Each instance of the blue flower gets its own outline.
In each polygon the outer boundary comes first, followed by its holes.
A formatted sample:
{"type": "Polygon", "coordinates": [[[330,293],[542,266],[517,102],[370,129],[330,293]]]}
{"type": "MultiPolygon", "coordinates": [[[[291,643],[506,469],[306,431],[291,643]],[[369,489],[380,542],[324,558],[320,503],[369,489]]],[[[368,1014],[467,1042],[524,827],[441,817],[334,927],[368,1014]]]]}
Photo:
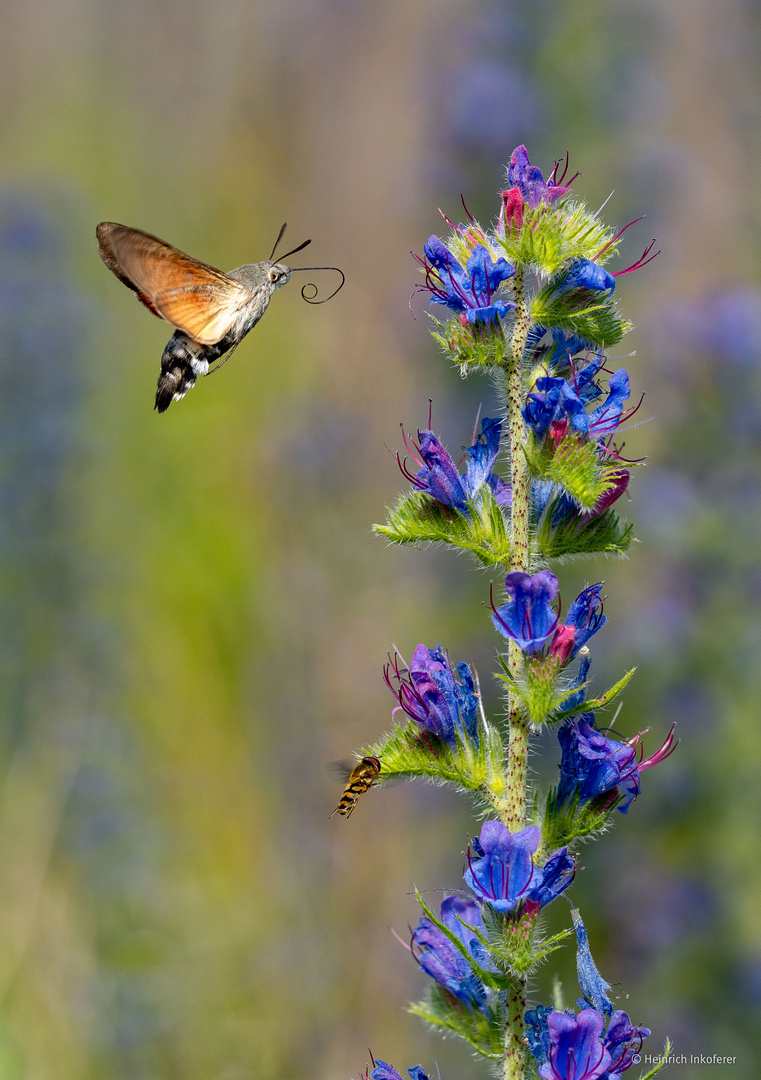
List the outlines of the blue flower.
{"type": "Polygon", "coordinates": [[[431,302],[444,305],[461,314],[461,322],[495,324],[499,318],[504,318],[515,304],[493,297],[502,283],[514,276],[515,270],[503,257],[493,260],[487,247],[483,244],[477,245],[464,267],[437,236],[431,236],[424,246],[425,259],[416,256],[426,272],[426,285],[415,291],[430,292],[431,302]]]}
{"type": "MultiPolygon", "coordinates": [[[[564,624],[563,645],[563,664],[574,659],[580,650],[595,633],[606,624],[608,618],[604,615],[601,597],[602,583],[597,583],[583,590],[572,604],[570,608],[564,624]]],[[[557,654],[556,643],[561,636],[559,626],[550,649],[553,655],[557,654]]]]}
{"type": "Polygon", "coordinates": [[[668,757],[677,746],[673,728],[659,750],[645,760],[637,761],[637,751],[640,735],[625,743],[609,738],[595,727],[594,713],[582,713],[579,718],[566,720],[558,732],[561,749],[560,781],[556,794],[557,805],[571,803],[575,798],[580,806],[599,798],[606,805],[620,799],[619,810],[625,814],[641,790],[640,773],[668,757]]]}
{"type": "Polygon", "coordinates": [[[537,849],[541,835],[539,827],[531,826],[513,834],[498,820],[484,822],[480,836],[473,841],[474,858],[468,851],[468,867],[464,875],[465,881],[480,901],[486,903],[495,910],[504,913],[511,911],[521,902],[530,902],[538,907],[545,906],[570,885],[574,875],[574,863],[564,848],[553,855],[542,868],[534,867],[533,856],[537,849]]]}
{"type": "Polygon", "coordinates": [[[454,675],[448,657],[440,645],[432,650],[421,644],[415,649],[408,671],[399,665],[398,653],[384,667],[384,679],[397,698],[401,709],[428,732],[441,738],[455,750],[458,740],[469,740],[478,745],[478,720],[479,698],[473,671],[467,663],[461,661],[456,668],[458,679],[454,675]]]}
{"type": "MultiPolygon", "coordinates": [[[[411,951],[423,970],[467,1006],[481,1010],[486,1008],[487,999],[484,985],[464,956],[429,918],[423,916],[418,925],[412,932],[411,951]]],[[[477,903],[457,895],[451,895],[444,898],[441,905],[441,920],[453,934],[459,938],[479,965],[489,969],[494,968],[483,947],[473,930],[483,931],[483,921],[477,903]]]]}
{"type": "Polygon", "coordinates": [[[500,607],[493,610],[492,620],[495,627],[503,636],[515,641],[525,653],[531,654],[542,649],[554,632],[558,623],[558,615],[550,605],[557,595],[558,579],[551,571],[541,571],[532,576],[516,570],[506,576],[505,587],[510,599],[500,607]]]}
{"type": "MultiPolygon", "coordinates": [[[[610,376],[608,397],[605,402],[591,413],[588,418],[588,430],[590,435],[599,442],[615,431],[623,421],[623,404],[630,396],[630,386],[628,374],[625,369],[618,369],[610,376]]],[[[627,419],[637,410],[629,410],[627,419]]]]}
{"type": "Polygon", "coordinates": [[[606,293],[609,297],[615,289],[615,277],[594,261],[587,259],[575,259],[557,280],[552,289],[552,299],[557,299],[573,291],[580,290],[582,295],[586,291],[606,293]]]}
{"type": "Polygon", "coordinates": [[[581,435],[585,435],[589,427],[584,402],[564,378],[547,376],[536,379],[535,390],[529,394],[522,411],[524,418],[538,439],[543,439],[552,424],[564,423],[563,436],[568,426],[581,435]]]}
{"type": "Polygon", "coordinates": [[[525,1039],[529,1050],[537,1061],[542,1064],[549,1060],[550,1042],[548,1023],[548,1017],[553,1010],[552,1006],[539,1006],[535,1009],[528,1010],[525,1015],[525,1039]]]}
{"type": "Polygon", "coordinates": [[[556,327],[549,328],[534,322],[529,330],[524,351],[524,357],[531,368],[542,367],[547,375],[559,375],[567,370],[584,366],[573,362],[580,353],[596,353],[603,361],[602,351],[590,341],[556,327]]]}
{"type": "Polygon", "coordinates": [[[585,926],[578,909],[572,907],[572,915],[577,941],[577,975],[583,998],[578,1004],[582,1006],[591,1006],[606,1017],[611,1017],[614,1012],[614,1008],[606,993],[612,988],[602,977],[597,969],[592,957],[585,926]]]}
{"type": "Polygon", "coordinates": [[[456,510],[466,516],[470,516],[469,502],[479,504],[484,487],[488,487],[499,505],[511,505],[511,488],[493,472],[500,446],[502,420],[485,417],[481,421],[481,430],[474,444],[466,449],[467,464],[465,475],[461,477],[450,455],[433,432],[428,430],[419,432],[419,445],[414,444],[403,434],[404,443],[408,451],[421,467],[415,475],[397,455],[397,460],[403,473],[417,489],[423,491],[439,502],[456,510]]]}

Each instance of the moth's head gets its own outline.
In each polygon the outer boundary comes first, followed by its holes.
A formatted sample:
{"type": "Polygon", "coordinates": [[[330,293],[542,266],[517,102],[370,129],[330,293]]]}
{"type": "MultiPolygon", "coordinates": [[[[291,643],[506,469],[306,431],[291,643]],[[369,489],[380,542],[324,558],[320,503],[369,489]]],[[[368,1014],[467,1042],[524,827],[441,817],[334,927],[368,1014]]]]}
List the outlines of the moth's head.
{"type": "Polygon", "coordinates": [[[265,272],[267,277],[273,289],[279,288],[286,284],[290,279],[292,271],[289,267],[281,263],[273,263],[271,262],[266,265],[265,272]]]}

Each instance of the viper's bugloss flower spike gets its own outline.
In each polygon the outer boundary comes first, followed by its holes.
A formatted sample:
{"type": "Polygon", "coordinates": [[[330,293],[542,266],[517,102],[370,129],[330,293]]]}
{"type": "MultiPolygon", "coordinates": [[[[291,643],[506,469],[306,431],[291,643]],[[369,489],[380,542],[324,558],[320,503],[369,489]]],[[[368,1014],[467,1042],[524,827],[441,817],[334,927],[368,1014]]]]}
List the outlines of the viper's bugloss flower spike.
{"type": "Polygon", "coordinates": [[[430,236],[424,247],[424,258],[414,255],[425,271],[425,284],[414,291],[430,293],[430,302],[446,306],[451,310],[460,313],[462,324],[496,324],[500,318],[504,318],[515,305],[501,298],[495,298],[495,294],[503,283],[514,276],[515,270],[503,256],[495,260],[484,244],[478,244],[464,266],[437,236],[430,236]]]}
{"type": "MultiPolygon", "coordinates": [[[[486,990],[483,983],[462,954],[442,931],[424,915],[412,932],[411,952],[423,970],[464,1004],[469,1007],[484,1010],[487,1002],[486,990]]],[[[440,914],[441,920],[451,932],[459,938],[480,966],[490,970],[496,970],[474,931],[484,932],[484,925],[478,904],[458,895],[449,895],[443,899],[440,914]]]]}
{"type": "Polygon", "coordinates": [[[478,717],[479,699],[473,671],[464,660],[456,666],[457,679],[447,656],[440,644],[431,650],[421,643],[415,650],[408,670],[396,652],[384,667],[384,679],[400,703],[395,712],[401,709],[425,730],[441,738],[452,748],[456,747],[458,739],[478,745],[478,717]]]}
{"type": "Polygon", "coordinates": [[[482,417],[481,430],[473,445],[464,450],[467,463],[465,475],[461,477],[451,456],[433,432],[428,430],[419,432],[417,445],[402,432],[406,450],[421,468],[414,474],[407,466],[407,459],[402,460],[397,454],[400,469],[416,489],[424,492],[437,501],[456,510],[466,516],[470,516],[469,501],[477,505],[481,501],[484,488],[488,487],[499,505],[509,506],[511,502],[511,488],[493,472],[500,447],[502,420],[482,417]]]}
{"type": "Polygon", "coordinates": [[[505,587],[510,600],[493,610],[492,621],[496,629],[504,636],[517,642],[523,652],[530,654],[541,650],[553,634],[558,623],[558,614],[551,606],[558,593],[558,579],[551,571],[541,571],[532,576],[519,571],[513,571],[506,576],[505,587]]]}
{"type": "Polygon", "coordinates": [[[646,759],[637,761],[637,751],[641,733],[626,743],[608,737],[596,727],[594,713],[582,713],[578,718],[565,721],[558,732],[561,749],[560,781],[556,794],[557,805],[570,804],[575,798],[581,806],[594,799],[610,805],[620,799],[618,809],[625,814],[641,790],[640,773],[664,760],[674,751],[678,742],[674,737],[674,727],[658,751],[646,759]]]}
{"type": "Polygon", "coordinates": [[[555,853],[541,869],[534,866],[533,856],[538,847],[541,833],[537,826],[529,826],[513,834],[501,821],[492,820],[484,823],[479,837],[473,839],[473,852],[468,851],[468,864],[463,878],[479,900],[498,912],[505,913],[514,910],[520,902],[531,902],[541,907],[552,901],[571,884],[575,871],[573,859],[562,849],[555,853]]]}

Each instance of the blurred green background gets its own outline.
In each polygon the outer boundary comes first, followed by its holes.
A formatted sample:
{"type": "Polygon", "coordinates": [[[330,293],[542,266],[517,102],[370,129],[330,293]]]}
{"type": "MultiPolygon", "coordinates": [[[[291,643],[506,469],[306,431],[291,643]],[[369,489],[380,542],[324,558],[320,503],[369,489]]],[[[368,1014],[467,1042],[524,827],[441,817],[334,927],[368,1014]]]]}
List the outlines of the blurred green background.
{"type": "MultiPolygon", "coordinates": [[[[411,889],[457,888],[474,821],[464,800],[421,783],[369,793],[350,821],[327,818],[342,791],[329,766],[385,729],[393,702],[379,675],[387,648],[439,643],[476,665],[491,705],[494,638],[483,608],[489,581],[450,553],[389,550],[368,531],[403,485],[392,457],[400,427],[425,426],[432,397],[435,426],[452,450],[468,444],[478,406],[494,411],[492,387],[449,370],[406,303],[418,279],[409,253],[442,225],[437,206],[459,221],[461,193],[484,222],[496,216],[503,164],[520,141],[543,168],[568,149],[581,194],[619,224],[647,213],[626,241],[631,263],[654,235],[663,253],[644,272],[619,279],[620,300],[637,327],[625,344],[634,390],[648,393],[625,452],[650,459],[636,477],[629,511],[641,540],[628,561],[575,564],[561,574],[565,607],[583,583],[606,577],[608,627],[592,643],[596,688],[640,665],[616,727],[628,736],[649,725],[648,753],[677,721],[679,752],[644,778],[644,796],[601,842],[584,848],[573,896],[584,912],[597,961],[635,1022],[653,1027],[652,1053],[671,1035],[677,1053],[737,1055],[734,1066],[674,1066],[673,1077],[755,1079],[761,1059],[761,812],[759,696],[761,689],[761,293],[758,288],[761,5],[755,0],[248,0],[29,1],[3,10],[0,61],[0,1080],[349,1080],[374,1055],[460,1080],[486,1076],[486,1064],[423,1030],[402,1008],[421,993],[423,976],[388,931],[418,920],[411,889]],[[147,229],[222,269],[267,257],[282,220],[292,245],[313,237],[300,262],[341,265],[348,284],[330,305],[309,308],[289,286],[223,372],[161,418],[151,411],[159,358],[168,334],[99,263],[93,229],[104,218],[147,229]]],[[[544,969],[534,999],[547,1000],[556,967],[571,1001],[576,994],[572,952],[544,969]]],[[[551,780],[559,757],[553,736],[536,770],[551,780]]],[[[551,925],[568,925],[567,905],[556,904],[551,925]]]]}

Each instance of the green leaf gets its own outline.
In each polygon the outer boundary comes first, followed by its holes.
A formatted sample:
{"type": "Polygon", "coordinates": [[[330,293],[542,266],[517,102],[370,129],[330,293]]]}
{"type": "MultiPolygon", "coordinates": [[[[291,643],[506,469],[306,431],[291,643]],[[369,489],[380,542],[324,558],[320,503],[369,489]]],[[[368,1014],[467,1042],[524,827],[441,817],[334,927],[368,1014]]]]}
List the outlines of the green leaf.
{"type": "Polygon", "coordinates": [[[395,778],[425,777],[436,782],[453,784],[460,790],[475,794],[487,809],[502,813],[506,805],[506,785],[503,744],[499,733],[486,719],[482,711],[479,726],[479,747],[467,740],[459,740],[455,749],[450,748],[443,740],[427,732],[411,720],[404,726],[397,726],[372,747],[361,750],[359,756],[375,756],[381,760],[381,773],[377,783],[382,783],[395,778]]]}
{"type": "Polygon", "coordinates": [[[566,711],[562,711],[552,719],[559,720],[584,712],[591,712],[606,707],[620,695],[637,669],[631,669],[615,684],[611,687],[599,698],[588,699],[576,706],[566,711]]]}
{"type": "Polygon", "coordinates": [[[616,486],[620,465],[614,460],[600,457],[597,444],[594,440],[586,441],[577,435],[569,433],[556,447],[548,440],[539,445],[533,436],[528,441],[525,448],[526,459],[533,474],[544,478],[549,477],[562,487],[567,495],[584,511],[592,511],[600,497],[616,486]]]}
{"type": "Polygon", "coordinates": [[[672,1045],[669,1039],[667,1039],[661,1057],[661,1061],[654,1066],[649,1072],[640,1078],[640,1080],[650,1080],[663,1068],[669,1063],[668,1059],[672,1051],[672,1045]]]}
{"type": "Polygon", "coordinates": [[[546,276],[554,276],[569,261],[581,258],[593,259],[602,264],[616,252],[619,242],[612,242],[615,234],[580,202],[567,197],[550,208],[543,203],[536,208],[525,208],[522,227],[506,229],[505,236],[493,238],[511,263],[533,267],[546,276]],[[608,245],[603,257],[599,257],[600,250],[608,245]]]}
{"type": "Polygon", "coordinates": [[[541,823],[542,833],[541,845],[536,854],[536,859],[546,858],[559,848],[571,845],[576,840],[605,831],[609,823],[612,812],[624,796],[602,809],[593,800],[579,807],[578,795],[570,802],[561,806],[556,805],[556,788],[551,788],[547,795],[545,814],[541,823]]]}
{"type": "Polygon", "coordinates": [[[502,327],[498,324],[471,324],[463,325],[458,318],[443,323],[429,313],[429,317],[438,329],[431,331],[432,337],[460,368],[464,375],[469,368],[495,366],[500,366],[503,362],[508,348],[502,327]]]}
{"type": "Polygon", "coordinates": [[[503,512],[488,488],[483,488],[479,504],[469,503],[470,517],[440,503],[425,493],[414,491],[402,496],[394,508],[387,511],[387,525],[373,525],[373,531],[395,543],[404,544],[425,542],[440,543],[471,552],[483,566],[510,564],[510,542],[503,512]]]}
{"type": "Polygon", "coordinates": [[[542,937],[537,924],[537,913],[532,917],[499,913],[485,905],[482,909],[486,934],[477,936],[498,963],[515,976],[522,977],[533,969],[541,960],[561,947],[564,940],[573,934],[573,929],[566,929],[548,938],[542,937]]]}
{"type": "Polygon", "coordinates": [[[487,1058],[498,1060],[502,1058],[504,1052],[503,1041],[504,1017],[502,1008],[497,1004],[483,1012],[477,1009],[470,1009],[439,985],[435,983],[429,991],[427,999],[410,1005],[408,1011],[421,1018],[431,1026],[451,1032],[466,1040],[476,1051],[487,1058]]]}
{"type": "Polygon", "coordinates": [[[631,323],[621,318],[614,300],[599,291],[586,289],[573,289],[559,296],[556,295],[556,281],[551,281],[534,296],[530,303],[530,312],[532,320],[550,328],[558,328],[577,335],[594,344],[608,348],[616,345],[631,328],[631,323]]]}
{"type": "Polygon", "coordinates": [[[564,518],[553,525],[553,514],[561,499],[555,499],[546,508],[536,532],[535,543],[537,551],[544,557],[557,559],[602,553],[623,556],[634,540],[632,525],[624,526],[611,508],[585,524],[580,524],[579,517],[564,518]]]}

